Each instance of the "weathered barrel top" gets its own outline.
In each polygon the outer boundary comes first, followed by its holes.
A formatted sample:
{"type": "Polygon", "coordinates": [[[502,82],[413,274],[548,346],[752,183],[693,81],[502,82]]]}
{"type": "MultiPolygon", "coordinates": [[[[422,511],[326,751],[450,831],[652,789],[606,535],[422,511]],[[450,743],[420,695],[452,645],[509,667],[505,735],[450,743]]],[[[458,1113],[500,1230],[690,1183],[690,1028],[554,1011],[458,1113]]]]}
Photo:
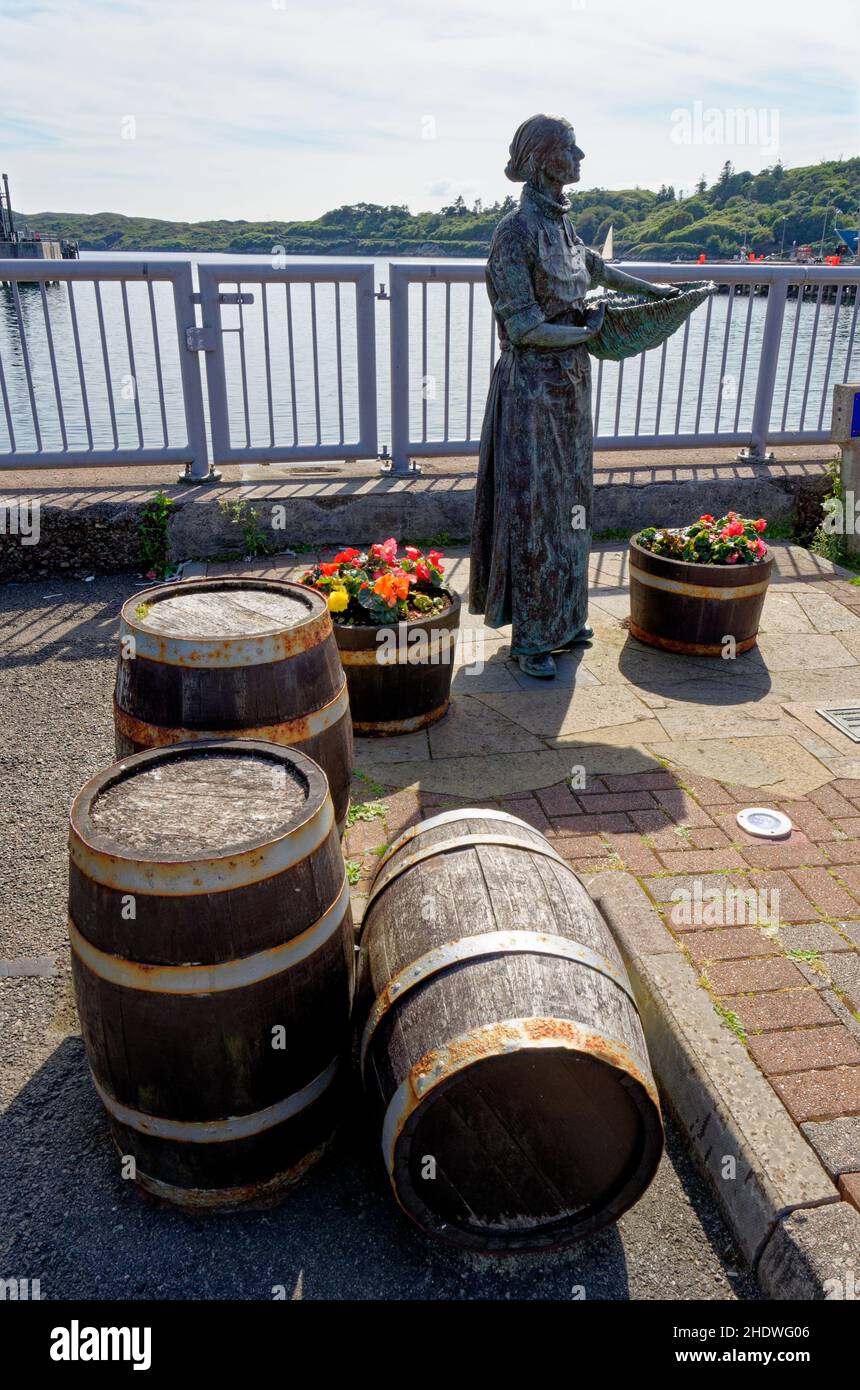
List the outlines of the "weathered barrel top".
{"type": "Polygon", "coordinates": [[[156,598],[143,605],[145,613],[132,613],[139,625],[148,631],[178,638],[215,638],[250,637],[289,628],[306,620],[313,611],[313,602],[299,593],[251,587],[239,589],[191,590],[170,595],[161,600],[156,598]]]}
{"type": "Polygon", "coordinates": [[[283,834],[306,804],[309,787],[298,768],[284,761],[276,764],[263,757],[252,755],[189,754],[137,772],[108,786],[94,800],[90,813],[93,827],[116,844],[131,849],[190,855],[215,850],[226,852],[257,837],[262,842],[283,834]]]}

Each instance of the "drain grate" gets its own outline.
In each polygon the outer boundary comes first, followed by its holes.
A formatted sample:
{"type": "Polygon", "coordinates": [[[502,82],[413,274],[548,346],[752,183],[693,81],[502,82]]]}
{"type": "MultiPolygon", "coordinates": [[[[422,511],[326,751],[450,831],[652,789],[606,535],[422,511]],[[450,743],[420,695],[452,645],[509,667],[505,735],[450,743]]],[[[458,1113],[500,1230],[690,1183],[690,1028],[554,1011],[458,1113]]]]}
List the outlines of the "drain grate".
{"type": "Polygon", "coordinates": [[[846,707],[827,709],[818,708],[816,712],[855,742],[860,743],[860,704],[846,707]]]}

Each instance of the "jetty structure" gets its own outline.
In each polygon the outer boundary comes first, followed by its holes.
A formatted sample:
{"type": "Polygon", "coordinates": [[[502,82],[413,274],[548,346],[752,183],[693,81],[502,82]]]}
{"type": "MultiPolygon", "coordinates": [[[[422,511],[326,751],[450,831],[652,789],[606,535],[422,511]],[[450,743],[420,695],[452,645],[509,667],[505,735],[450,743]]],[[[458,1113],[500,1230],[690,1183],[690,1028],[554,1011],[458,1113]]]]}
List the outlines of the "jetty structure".
{"type": "Polygon", "coordinates": [[[7,173],[0,175],[0,259],[35,259],[70,260],[79,258],[79,246],[76,240],[46,236],[28,226],[17,227],[13,213],[7,173]]]}

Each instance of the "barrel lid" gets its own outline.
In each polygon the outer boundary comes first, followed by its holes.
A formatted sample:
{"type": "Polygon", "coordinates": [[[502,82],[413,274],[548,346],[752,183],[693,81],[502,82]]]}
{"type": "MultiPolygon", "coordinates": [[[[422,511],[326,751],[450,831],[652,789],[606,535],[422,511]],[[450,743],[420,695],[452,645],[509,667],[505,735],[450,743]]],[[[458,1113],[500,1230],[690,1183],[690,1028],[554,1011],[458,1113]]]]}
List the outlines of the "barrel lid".
{"type": "Polygon", "coordinates": [[[133,655],[171,664],[205,667],[257,665],[299,654],[331,635],[331,623],[324,597],[307,586],[284,580],[225,578],[182,581],[141,591],[124,602],[121,613],[121,638],[135,637],[133,655]]]}
{"type": "Polygon", "coordinates": [[[85,785],[70,808],[70,857],[82,871],[100,883],[126,891],[191,893],[236,887],[265,878],[298,862],[326,839],[334,820],[326,776],[313,760],[294,749],[250,740],[213,740],[178,744],[133,755],[98,774],[85,785]]]}
{"type": "Polygon", "coordinates": [[[655,1174],[664,1142],[657,1092],[646,1066],[621,1040],[554,1016],[500,1019],[475,1028],[422,1057],[393,1094],[384,1119],[382,1145],[397,1201],[423,1229],[460,1248],[506,1252],[559,1248],[614,1221],[640,1197],[655,1174]]]}

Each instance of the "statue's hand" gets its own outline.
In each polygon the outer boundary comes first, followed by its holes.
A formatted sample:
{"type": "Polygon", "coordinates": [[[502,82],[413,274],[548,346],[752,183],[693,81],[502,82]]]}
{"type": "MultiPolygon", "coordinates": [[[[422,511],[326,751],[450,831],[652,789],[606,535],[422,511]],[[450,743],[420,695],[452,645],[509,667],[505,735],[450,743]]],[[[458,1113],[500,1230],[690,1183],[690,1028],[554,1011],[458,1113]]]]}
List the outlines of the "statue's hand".
{"type": "Polygon", "coordinates": [[[585,314],[585,321],[584,326],[588,330],[589,336],[595,336],[602,328],[605,316],[605,301],[588,308],[585,314]]]}

